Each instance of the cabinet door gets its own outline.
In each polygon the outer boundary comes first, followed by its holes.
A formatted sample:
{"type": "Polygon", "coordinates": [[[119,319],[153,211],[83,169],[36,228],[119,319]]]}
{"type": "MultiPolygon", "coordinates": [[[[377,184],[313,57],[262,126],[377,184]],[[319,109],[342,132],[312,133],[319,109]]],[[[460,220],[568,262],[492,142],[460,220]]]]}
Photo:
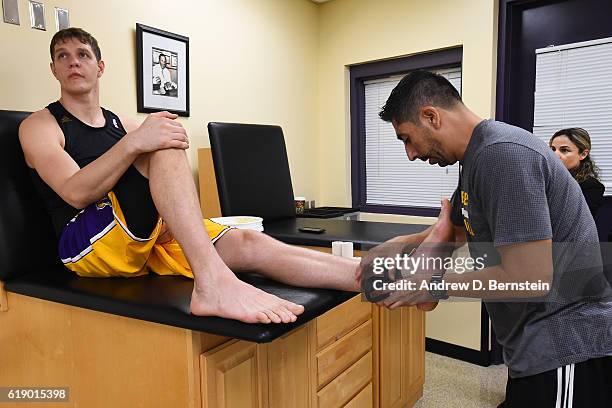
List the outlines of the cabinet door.
{"type": "Polygon", "coordinates": [[[237,341],[219,347],[201,355],[202,383],[202,399],[204,408],[262,408],[268,405],[266,350],[265,346],[259,346],[253,343],[237,341]]]}
{"type": "Polygon", "coordinates": [[[309,379],[311,357],[309,351],[308,326],[303,326],[289,334],[268,344],[268,360],[269,408],[309,408],[311,399],[310,388],[310,381],[315,381],[309,379]]]}
{"type": "Polygon", "coordinates": [[[402,374],[403,380],[403,395],[405,401],[412,404],[422,395],[422,388],[424,384],[425,372],[425,312],[419,310],[415,307],[402,308],[402,324],[404,340],[402,342],[404,357],[402,358],[404,371],[402,374]]]}
{"type": "Polygon", "coordinates": [[[424,312],[420,311],[414,307],[405,307],[393,310],[379,308],[379,368],[380,372],[379,395],[380,408],[389,408],[402,407],[413,404],[421,397],[424,380],[424,312]]]}

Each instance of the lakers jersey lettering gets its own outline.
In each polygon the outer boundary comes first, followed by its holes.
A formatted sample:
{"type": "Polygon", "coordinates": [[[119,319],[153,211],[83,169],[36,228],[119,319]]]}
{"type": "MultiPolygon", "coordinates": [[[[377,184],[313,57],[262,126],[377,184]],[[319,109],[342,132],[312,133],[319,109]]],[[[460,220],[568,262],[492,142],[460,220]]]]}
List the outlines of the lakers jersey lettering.
{"type": "Polygon", "coordinates": [[[462,191],[461,192],[461,212],[463,217],[463,221],[466,229],[470,236],[474,237],[476,235],[475,234],[471,225],[469,221],[469,214],[467,209],[469,202],[469,196],[466,192],[462,191]]]}

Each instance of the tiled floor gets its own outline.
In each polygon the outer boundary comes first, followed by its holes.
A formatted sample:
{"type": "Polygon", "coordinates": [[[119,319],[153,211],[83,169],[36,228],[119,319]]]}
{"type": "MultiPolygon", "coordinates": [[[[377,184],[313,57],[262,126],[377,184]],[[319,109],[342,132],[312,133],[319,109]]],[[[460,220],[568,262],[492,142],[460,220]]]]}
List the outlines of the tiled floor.
{"type": "Polygon", "coordinates": [[[415,406],[415,408],[494,408],[504,399],[507,374],[507,368],[503,365],[484,367],[426,352],[426,360],[425,383],[423,396],[415,406]]]}

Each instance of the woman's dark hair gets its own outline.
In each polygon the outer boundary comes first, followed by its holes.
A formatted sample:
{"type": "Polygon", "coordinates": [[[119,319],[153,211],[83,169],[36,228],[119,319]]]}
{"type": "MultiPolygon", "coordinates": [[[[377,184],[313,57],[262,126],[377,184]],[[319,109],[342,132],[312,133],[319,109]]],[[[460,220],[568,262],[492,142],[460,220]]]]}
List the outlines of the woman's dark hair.
{"type": "Polygon", "coordinates": [[[557,137],[562,136],[566,136],[578,149],[580,155],[586,150],[590,151],[585,158],[581,160],[577,168],[571,171],[573,176],[578,182],[582,182],[591,177],[599,179],[599,170],[590,155],[591,147],[591,140],[589,134],[584,128],[568,128],[557,131],[551,138],[548,145],[551,145],[553,140],[557,137]]]}

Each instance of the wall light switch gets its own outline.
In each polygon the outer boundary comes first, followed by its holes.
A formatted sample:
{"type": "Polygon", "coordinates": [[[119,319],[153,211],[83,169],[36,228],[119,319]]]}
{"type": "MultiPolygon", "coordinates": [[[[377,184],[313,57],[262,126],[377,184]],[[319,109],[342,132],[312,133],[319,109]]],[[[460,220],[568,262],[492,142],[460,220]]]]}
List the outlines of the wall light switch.
{"type": "Polygon", "coordinates": [[[20,25],[19,16],[18,0],[2,0],[3,14],[3,18],[5,23],[15,24],[16,25],[20,25]]]}
{"type": "Polygon", "coordinates": [[[45,18],[44,11],[44,4],[33,0],[29,0],[29,8],[30,16],[31,28],[42,30],[46,30],[45,18]]]}
{"type": "Polygon", "coordinates": [[[56,27],[56,31],[59,31],[70,27],[69,16],[69,10],[57,7],[55,7],[55,15],[56,27]]]}

